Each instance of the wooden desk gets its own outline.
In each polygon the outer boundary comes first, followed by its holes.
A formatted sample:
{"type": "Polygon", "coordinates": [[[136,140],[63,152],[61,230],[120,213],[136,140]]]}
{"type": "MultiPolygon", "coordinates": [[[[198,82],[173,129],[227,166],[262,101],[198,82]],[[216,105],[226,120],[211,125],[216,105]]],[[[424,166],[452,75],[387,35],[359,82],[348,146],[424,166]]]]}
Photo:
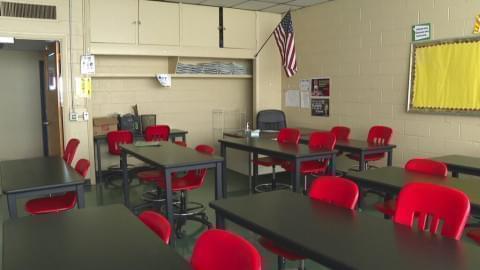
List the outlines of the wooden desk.
{"type": "MultiPolygon", "coordinates": [[[[180,146],[171,142],[161,141],[158,146],[148,146],[120,145],[122,151],[121,158],[123,177],[124,203],[130,209],[128,176],[127,167],[127,154],[145,162],[163,171],[166,184],[166,203],[167,217],[173,229],[174,227],[173,203],[172,186],[172,181],[171,174],[175,172],[183,172],[191,170],[215,168],[215,199],[219,199],[223,197],[223,183],[222,170],[223,158],[218,156],[202,154],[193,149],[180,146]]],[[[170,242],[173,246],[175,244],[174,233],[170,242]]]]}
{"type": "Polygon", "coordinates": [[[458,177],[460,173],[478,176],[480,176],[480,158],[460,155],[445,155],[447,156],[436,157],[431,159],[445,163],[447,166],[449,171],[451,171],[453,177],[458,177]]]}
{"type": "Polygon", "coordinates": [[[79,208],[83,208],[85,204],[84,193],[84,184],[86,180],[80,175],[60,157],[42,157],[38,158],[4,161],[0,162],[0,169],[3,193],[7,195],[7,200],[10,218],[17,218],[17,209],[16,202],[17,198],[31,197],[41,195],[46,195],[71,191],[77,192],[77,204],[79,208]]]}
{"type": "Polygon", "coordinates": [[[7,270],[33,269],[44,270],[64,270],[106,269],[125,270],[139,269],[146,270],[174,269],[185,270],[191,270],[190,265],[185,259],[168,246],[155,234],[126,208],[121,205],[110,205],[110,206],[90,208],[57,214],[48,215],[30,216],[6,221],[3,226],[3,262],[2,269],[7,270]]]}
{"type": "Polygon", "coordinates": [[[444,270],[459,269],[480,269],[480,249],[472,244],[439,237],[433,237],[428,233],[413,232],[410,228],[376,217],[311,200],[306,196],[286,191],[276,191],[248,196],[232,198],[211,202],[210,206],[215,210],[222,220],[226,218],[256,233],[271,239],[277,243],[332,269],[362,269],[369,270],[373,269],[410,270],[440,269],[444,270]]]}

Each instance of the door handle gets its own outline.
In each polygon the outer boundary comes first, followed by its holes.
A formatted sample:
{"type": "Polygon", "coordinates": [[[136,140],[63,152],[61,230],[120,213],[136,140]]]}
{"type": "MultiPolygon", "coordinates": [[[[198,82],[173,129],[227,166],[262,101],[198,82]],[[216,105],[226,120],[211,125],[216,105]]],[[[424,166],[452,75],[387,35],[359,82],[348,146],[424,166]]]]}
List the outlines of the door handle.
{"type": "Polygon", "coordinates": [[[48,123],[50,122],[46,121],[42,123],[44,126],[48,126],[50,124],[48,123]]]}

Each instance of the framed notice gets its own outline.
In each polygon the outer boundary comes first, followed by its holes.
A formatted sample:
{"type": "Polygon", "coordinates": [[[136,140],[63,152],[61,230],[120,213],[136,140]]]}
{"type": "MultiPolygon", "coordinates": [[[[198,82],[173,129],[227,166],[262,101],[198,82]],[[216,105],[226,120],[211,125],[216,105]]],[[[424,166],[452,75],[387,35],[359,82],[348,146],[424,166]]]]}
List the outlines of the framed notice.
{"type": "Polygon", "coordinates": [[[330,78],[315,78],[311,80],[311,97],[314,98],[321,98],[330,97],[330,78]]]}
{"type": "Polygon", "coordinates": [[[330,103],[330,99],[328,98],[319,98],[317,99],[311,99],[311,115],[314,116],[318,116],[329,117],[330,103]]]}

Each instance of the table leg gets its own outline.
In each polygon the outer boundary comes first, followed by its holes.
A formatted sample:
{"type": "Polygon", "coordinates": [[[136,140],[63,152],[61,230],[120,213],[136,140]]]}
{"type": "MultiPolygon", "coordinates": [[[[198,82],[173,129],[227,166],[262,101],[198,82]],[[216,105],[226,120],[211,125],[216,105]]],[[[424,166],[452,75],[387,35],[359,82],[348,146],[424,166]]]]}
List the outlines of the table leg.
{"type": "MultiPolygon", "coordinates": [[[[387,192],[385,195],[385,198],[384,196],[383,200],[385,204],[386,202],[393,199],[393,195],[392,194],[387,192]]],[[[384,219],[390,219],[391,217],[392,216],[386,215],[384,215],[384,219]]]]}
{"type": "Polygon", "coordinates": [[[84,190],[84,186],[82,183],[81,185],[77,185],[76,189],[77,195],[77,206],[80,210],[80,208],[85,208],[85,199],[84,190]]]}
{"type": "Polygon", "coordinates": [[[227,193],[226,180],[227,179],[226,175],[227,157],[226,146],[225,144],[221,142],[220,145],[220,153],[223,158],[222,167],[222,173],[221,171],[222,179],[222,186],[223,198],[225,198],[227,197],[227,193]]]}
{"type": "Polygon", "coordinates": [[[292,162],[294,166],[291,176],[291,180],[292,188],[293,192],[297,192],[297,191],[301,190],[300,185],[300,162],[298,159],[294,159],[292,162]]]}
{"type": "MultiPolygon", "coordinates": [[[[255,187],[257,182],[258,174],[258,164],[254,163],[253,166],[253,175],[250,188],[251,190],[251,192],[255,193],[255,187]]],[[[258,158],[258,153],[253,153],[253,160],[257,160],[258,158]]]]}
{"type": "Polygon", "coordinates": [[[452,177],[457,178],[459,177],[459,172],[457,171],[452,170],[452,177]]]}
{"type": "Polygon", "coordinates": [[[102,185],[103,183],[103,178],[101,162],[101,158],[100,143],[97,141],[99,140],[95,140],[96,155],[95,156],[97,164],[97,168],[98,172],[97,171],[97,176],[96,181],[97,179],[98,184],[102,185]]]}
{"type": "Polygon", "coordinates": [[[218,199],[226,198],[226,193],[227,193],[225,189],[226,189],[225,179],[223,177],[222,172],[223,166],[222,162],[218,162],[216,163],[215,174],[215,200],[220,200],[218,199]]]}
{"type": "Polygon", "coordinates": [[[387,166],[392,166],[393,160],[393,150],[391,150],[387,152],[387,166]]]}
{"type": "Polygon", "coordinates": [[[359,164],[359,170],[361,171],[365,171],[366,169],[365,158],[365,154],[362,150],[360,153],[359,164]]]}
{"type": "Polygon", "coordinates": [[[248,181],[250,190],[250,194],[252,192],[254,188],[252,180],[252,153],[250,152],[248,152],[248,181]]]}
{"type": "Polygon", "coordinates": [[[124,151],[122,151],[121,154],[121,167],[123,175],[123,184],[124,202],[125,206],[130,209],[129,194],[128,174],[127,165],[127,153],[124,151]]]}
{"type": "Polygon", "coordinates": [[[216,211],[216,228],[219,229],[225,229],[225,219],[221,214],[216,211]]]}
{"type": "Polygon", "coordinates": [[[13,194],[7,194],[7,201],[9,213],[10,218],[17,218],[17,211],[16,200],[16,196],[13,194]]]}
{"type": "MultiPolygon", "coordinates": [[[[175,232],[175,225],[173,209],[173,203],[172,184],[172,180],[171,176],[172,172],[168,169],[164,171],[164,175],[166,186],[166,212],[168,220],[171,226],[173,232],[175,232]]],[[[172,233],[170,241],[170,246],[175,246],[175,233],[172,233]]]]}
{"type": "Polygon", "coordinates": [[[336,175],[336,154],[334,154],[330,157],[329,170],[331,175],[334,176],[336,175]]]}
{"type": "Polygon", "coordinates": [[[182,134],[181,136],[182,138],[182,140],[185,144],[186,142],[186,134],[182,134]]]}

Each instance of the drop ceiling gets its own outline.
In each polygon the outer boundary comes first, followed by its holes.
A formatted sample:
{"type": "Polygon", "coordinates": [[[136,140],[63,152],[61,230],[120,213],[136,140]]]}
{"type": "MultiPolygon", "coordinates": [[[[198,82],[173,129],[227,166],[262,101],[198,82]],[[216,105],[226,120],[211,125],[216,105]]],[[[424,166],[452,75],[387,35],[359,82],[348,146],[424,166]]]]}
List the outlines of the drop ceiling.
{"type": "Polygon", "coordinates": [[[334,0],[257,0],[253,1],[249,0],[168,0],[164,2],[179,2],[189,4],[196,4],[201,5],[234,8],[248,10],[260,11],[278,13],[284,13],[290,10],[294,10],[327,2],[334,0]]]}

